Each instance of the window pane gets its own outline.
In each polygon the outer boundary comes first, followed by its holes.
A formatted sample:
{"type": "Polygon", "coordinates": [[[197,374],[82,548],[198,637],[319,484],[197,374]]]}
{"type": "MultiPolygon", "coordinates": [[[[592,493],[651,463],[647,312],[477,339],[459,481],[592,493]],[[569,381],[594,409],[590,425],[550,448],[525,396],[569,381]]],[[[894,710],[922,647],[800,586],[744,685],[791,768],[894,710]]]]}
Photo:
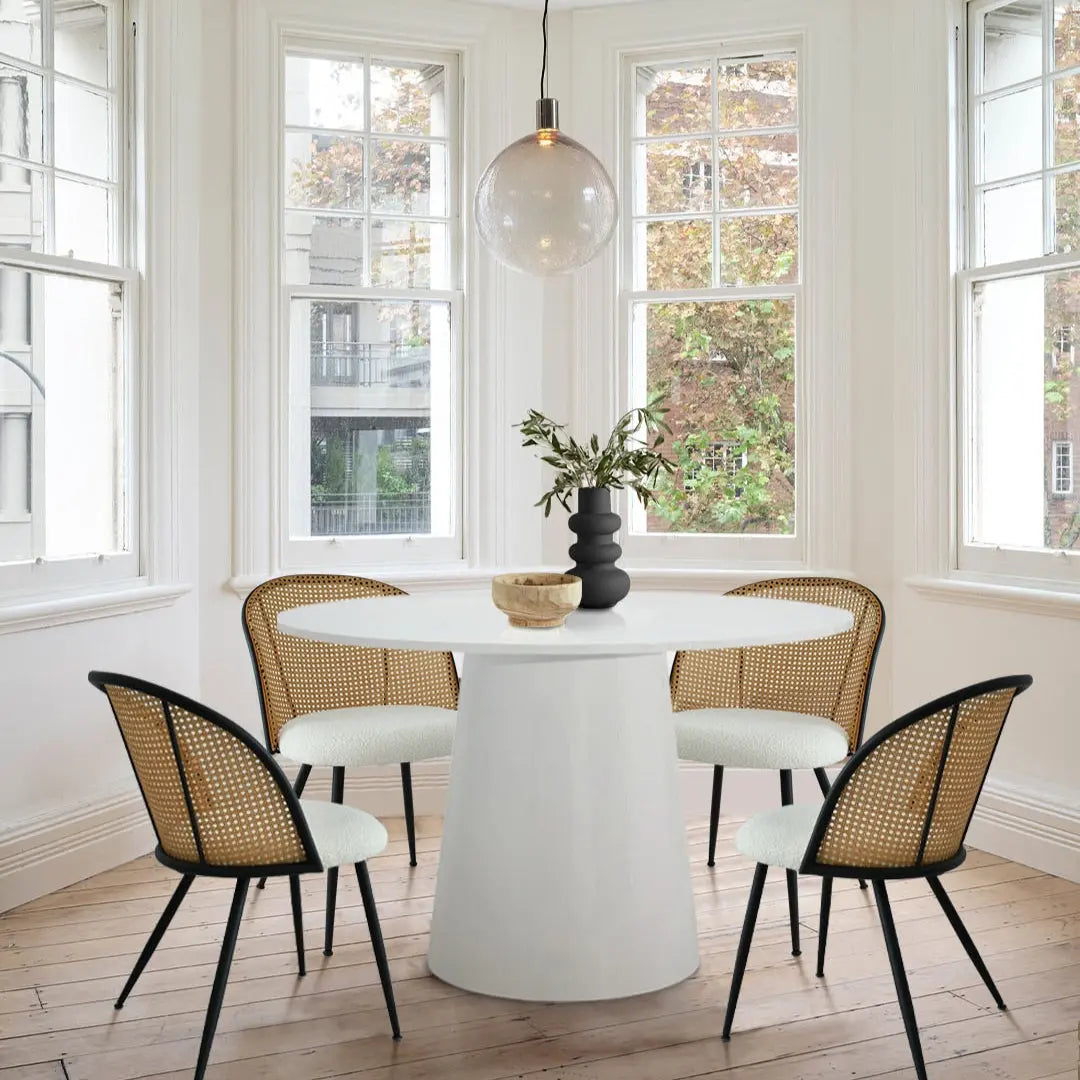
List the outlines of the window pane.
{"type": "Polygon", "coordinates": [[[38,64],[42,63],[41,38],[41,0],[15,0],[4,5],[0,17],[0,51],[11,56],[38,64]]]}
{"type": "Polygon", "coordinates": [[[1009,547],[1058,549],[1075,547],[1080,536],[1080,499],[1071,493],[1054,492],[1054,443],[1080,440],[1080,420],[1077,416],[1076,344],[1080,339],[1080,270],[978,283],[974,291],[974,354],[971,367],[975,408],[975,441],[972,482],[973,497],[968,530],[970,540],[1009,547]]]}
{"type": "Polygon", "coordinates": [[[287,205],[318,208],[364,210],[364,147],[362,138],[332,136],[305,132],[287,132],[285,136],[285,196],[287,205]]]}
{"type": "Polygon", "coordinates": [[[372,181],[371,203],[374,210],[393,213],[444,215],[446,211],[446,186],[447,182],[444,147],[413,141],[374,140],[373,144],[372,181]]]}
{"type": "Polygon", "coordinates": [[[781,135],[718,139],[718,157],[720,173],[720,207],[763,207],[796,206],[798,201],[798,142],[795,132],[781,135]]]}
{"type": "Polygon", "coordinates": [[[712,140],[655,141],[639,144],[636,155],[638,174],[636,186],[639,213],[654,213],[712,211],[712,140]]]}
{"type": "Polygon", "coordinates": [[[1080,160],[1080,77],[1074,75],[1055,80],[1053,85],[1054,107],[1054,164],[1062,164],[1080,160]]]}
{"type": "Polygon", "coordinates": [[[293,453],[306,462],[308,483],[290,497],[309,504],[305,535],[447,535],[450,530],[450,368],[451,360],[449,304],[441,303],[390,303],[372,300],[352,301],[293,300],[290,343],[294,373],[305,372],[309,386],[309,405],[292,430],[293,453]]]}
{"type": "Polygon", "coordinates": [[[83,260],[104,263],[110,262],[111,242],[111,218],[109,194],[105,188],[58,178],[55,182],[55,253],[83,260]]]}
{"type": "Polygon", "coordinates": [[[43,173],[6,163],[0,163],[0,244],[18,247],[37,252],[42,251],[44,246],[44,203],[45,179],[43,173]]]}
{"type": "Polygon", "coordinates": [[[1043,229],[1042,180],[1035,180],[987,190],[982,193],[982,263],[991,264],[1041,256],[1044,248],[1043,229]]]}
{"type": "Polygon", "coordinates": [[[1042,90],[1038,86],[989,100],[981,108],[983,128],[981,143],[982,159],[982,179],[988,182],[1038,170],[1042,167],[1042,90]]]}
{"type": "Polygon", "coordinates": [[[753,61],[744,63],[721,62],[718,69],[719,128],[724,129],[754,128],[798,124],[797,88],[797,62],[792,60],[753,61]]]}
{"type": "Polygon", "coordinates": [[[710,219],[694,219],[643,223],[635,229],[639,260],[643,248],[645,256],[645,280],[636,283],[634,287],[655,290],[666,290],[709,287],[712,283],[712,224],[710,219]]]}
{"type": "Polygon", "coordinates": [[[638,132],[648,135],[696,133],[711,131],[713,124],[711,64],[637,68],[639,100],[638,132]]]}
{"type": "Polygon", "coordinates": [[[109,180],[111,169],[110,104],[105,96],[89,92],[58,80],[55,85],[55,163],[58,168],[109,180]]]}
{"type": "Polygon", "coordinates": [[[1043,29],[1043,0],[1021,0],[985,14],[982,28],[983,66],[981,91],[989,92],[1042,75],[1043,29]]]}
{"type": "Polygon", "coordinates": [[[758,216],[742,216],[720,219],[720,257],[721,281],[723,285],[741,286],[796,282],[798,278],[798,233],[797,216],[792,213],[758,216]]]}
{"type": "Polygon", "coordinates": [[[372,127],[373,131],[445,136],[446,132],[445,105],[445,69],[439,64],[402,64],[374,61],[371,69],[372,127]]]}
{"type": "Polygon", "coordinates": [[[67,5],[67,10],[60,4],[54,5],[54,62],[57,71],[102,86],[107,86],[109,81],[108,58],[108,9],[102,4],[78,0],[77,4],[67,5]]]}
{"type": "Polygon", "coordinates": [[[5,65],[0,65],[0,152],[6,155],[36,162],[43,161],[43,144],[42,127],[43,109],[42,80],[40,76],[5,65]]]}
{"type": "Polygon", "coordinates": [[[362,285],[364,269],[364,239],[363,218],[343,215],[322,215],[293,210],[286,212],[284,226],[285,256],[284,273],[287,284],[362,285]]]}
{"type": "Polygon", "coordinates": [[[1054,5],[1054,50],[1055,66],[1060,69],[1080,65],[1080,3],[1075,0],[1059,0],[1054,5]]]}
{"type": "Polygon", "coordinates": [[[675,475],[662,481],[655,506],[650,508],[646,524],[648,532],[779,534],[795,532],[795,312],[793,299],[760,300],[636,305],[633,328],[635,354],[645,359],[641,393],[667,392],[671,430],[670,452],[679,467],[675,475]]]}
{"type": "Polygon", "coordinates": [[[0,321],[8,360],[0,359],[0,385],[10,409],[0,427],[0,558],[8,562],[117,552],[127,548],[126,505],[128,482],[126,471],[128,433],[119,287],[110,283],[4,268],[0,270],[0,321]],[[31,528],[10,519],[20,507],[30,511],[31,528]],[[45,389],[43,394],[11,359],[16,360],[33,373],[45,389]]]}
{"type": "Polygon", "coordinates": [[[285,121],[287,125],[300,127],[357,130],[364,130],[364,72],[363,63],[290,55],[285,58],[285,121]]]}
{"type": "Polygon", "coordinates": [[[372,284],[376,286],[398,288],[450,288],[448,268],[449,256],[446,229],[444,225],[420,221],[374,220],[372,224],[372,284]]]}
{"type": "Polygon", "coordinates": [[[1075,171],[1055,175],[1054,182],[1056,251],[1064,253],[1080,251],[1080,172],[1075,171]]]}

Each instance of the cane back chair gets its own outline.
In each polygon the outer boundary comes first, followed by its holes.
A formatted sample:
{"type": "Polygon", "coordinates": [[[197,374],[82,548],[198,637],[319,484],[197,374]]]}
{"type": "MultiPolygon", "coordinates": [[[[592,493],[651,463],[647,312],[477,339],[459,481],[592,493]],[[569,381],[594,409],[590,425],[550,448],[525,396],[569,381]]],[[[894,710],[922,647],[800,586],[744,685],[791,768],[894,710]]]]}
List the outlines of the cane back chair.
{"type": "MultiPolygon", "coordinates": [[[[411,771],[411,762],[448,756],[452,749],[459,683],[452,653],[370,648],[320,642],[280,633],[277,615],[289,609],[338,600],[407,595],[400,589],[379,581],[349,575],[303,574],[278,577],[255,587],[243,604],[242,619],[258,686],[267,748],[301,765],[294,786],[301,795],[313,766],[332,768],[331,802],[343,803],[346,767],[400,764],[410,865],[417,866],[411,771]]],[[[332,955],[337,870],[328,871],[324,954],[332,955]]]]}
{"type": "MultiPolygon", "coordinates": [[[[884,605],[870,589],[851,580],[823,577],[767,579],[735,588],[728,595],[774,598],[827,605],[850,611],[854,620],[850,630],[821,639],[763,646],[678,652],[670,677],[679,758],[714,765],[707,865],[714,866],[724,767],[778,770],[783,806],[793,802],[792,770],[812,768],[824,795],[830,788],[825,767],[845,759],[861,742],[872,675],[885,625],[884,605]]],[[[789,909],[793,955],[800,954],[797,882],[793,872],[788,878],[789,909]]]]}
{"type": "Polygon", "coordinates": [[[736,834],[736,848],[757,864],[735,963],[722,1035],[729,1037],[769,865],[822,877],[817,976],[823,977],[833,878],[861,876],[872,880],[886,947],[917,1077],[928,1080],[920,1039],[885,881],[900,878],[925,878],[999,1009],[1006,1007],[977,949],[941,883],[940,876],[962,864],[966,856],[964,840],[1012,702],[1033,683],[1029,675],[998,678],[963,688],[912,711],[871,737],[847,763],[826,796],[823,806],[792,805],[755,815],[736,834]]]}
{"type": "Polygon", "coordinates": [[[386,848],[387,834],[380,821],[357,809],[325,802],[300,802],[279,766],[257,740],[227,718],[190,699],[149,682],[123,675],[94,671],[88,680],[108,697],[158,840],[155,856],[182,877],[142,951],[114,1007],[121,1009],[197,876],[233,877],[236,882],[204,1025],[195,1073],[196,1080],[205,1073],[230,969],[249,881],[260,875],[289,877],[299,974],[305,973],[299,874],[321,872],[325,867],[354,864],[394,1037],[400,1034],[389,969],[366,861],[386,848]]]}

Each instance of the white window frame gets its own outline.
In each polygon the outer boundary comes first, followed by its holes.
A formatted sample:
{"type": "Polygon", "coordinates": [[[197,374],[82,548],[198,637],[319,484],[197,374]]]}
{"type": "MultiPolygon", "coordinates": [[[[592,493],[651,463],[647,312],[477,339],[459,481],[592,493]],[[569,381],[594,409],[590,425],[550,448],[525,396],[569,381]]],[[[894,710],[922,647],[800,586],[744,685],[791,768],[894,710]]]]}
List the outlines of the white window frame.
{"type": "MultiPolygon", "coordinates": [[[[621,407],[626,410],[644,401],[645,356],[634,357],[632,335],[634,305],[669,300],[730,301],[773,298],[793,300],[795,311],[796,397],[795,460],[796,464],[795,529],[790,535],[750,534],[646,533],[641,526],[643,512],[624,495],[620,502],[625,525],[620,539],[628,559],[648,564],[673,560],[707,566],[737,563],[750,567],[794,570],[806,565],[808,554],[807,472],[809,444],[804,425],[804,358],[806,354],[805,315],[807,173],[804,164],[807,142],[807,110],[804,104],[805,49],[802,35],[780,35],[773,37],[713,41],[675,49],[669,47],[623,53],[621,72],[619,153],[620,201],[623,211],[619,233],[618,334],[621,362],[626,371],[621,407]],[[799,223],[799,281],[791,285],[721,286],[719,260],[713,259],[713,282],[711,288],[662,291],[634,288],[634,228],[638,219],[633,212],[636,85],[634,75],[636,66],[702,62],[713,65],[713,125],[706,139],[715,140],[719,135],[717,111],[717,61],[723,59],[792,57],[796,59],[798,75],[798,124],[774,128],[777,133],[797,130],[799,151],[799,198],[796,211],[799,223]]],[[[717,177],[713,176],[713,251],[718,250],[719,211],[716,203],[717,177]]]]}
{"type": "MultiPolygon", "coordinates": [[[[949,571],[972,579],[1024,586],[1080,588],[1080,551],[1069,549],[1022,549],[968,540],[969,522],[975,519],[975,501],[978,496],[978,466],[976,412],[974,297],[977,286],[990,281],[1080,269],[1080,251],[980,266],[979,216],[977,212],[978,179],[975,173],[978,127],[975,121],[978,104],[972,73],[981,70],[982,38],[971,30],[979,16],[1002,5],[1002,0],[962,0],[959,12],[959,44],[955,58],[956,125],[954,131],[956,245],[955,302],[956,331],[954,377],[956,404],[949,571]]],[[[987,183],[986,187],[1043,177],[1043,251],[1054,251],[1053,176],[1074,170],[1076,166],[1053,166],[1053,79],[1078,68],[1053,69],[1053,0],[1044,0],[1043,39],[1045,72],[1017,86],[1043,85],[1043,168],[1025,175],[987,183]]],[[[1003,91],[988,92],[991,97],[1003,91]]]]}
{"type": "MultiPolygon", "coordinates": [[[[277,166],[275,173],[277,280],[282,281],[283,162],[285,125],[281,104],[284,99],[284,58],[287,53],[365,61],[365,138],[370,137],[370,58],[436,63],[444,66],[447,101],[448,130],[447,151],[449,267],[451,288],[402,290],[367,286],[282,285],[280,294],[278,372],[281,407],[278,447],[281,488],[278,494],[277,541],[283,567],[323,567],[340,570],[363,565],[429,564],[442,565],[461,561],[465,555],[462,522],[462,449],[464,309],[464,247],[462,234],[463,98],[462,63],[458,51],[399,44],[360,34],[329,37],[289,29],[280,35],[275,96],[281,121],[277,126],[277,166]],[[374,300],[390,302],[442,302],[449,306],[451,330],[450,382],[451,508],[451,535],[330,536],[294,537],[290,526],[291,374],[289,330],[292,301],[308,299],[351,301],[374,300]]],[[[365,235],[370,235],[371,211],[365,207],[365,235]]],[[[365,243],[365,253],[370,271],[370,243],[365,243]]]]}
{"type": "MultiPolygon", "coordinates": [[[[54,96],[47,88],[43,96],[43,162],[33,167],[42,174],[48,218],[53,216],[54,177],[59,175],[108,187],[115,193],[112,243],[116,262],[110,265],[12,247],[0,247],[0,267],[40,272],[114,284],[122,293],[126,454],[123,466],[125,481],[124,531],[126,546],[122,551],[49,559],[39,554],[27,560],[0,564],[0,593],[17,605],[30,597],[69,593],[75,590],[114,588],[121,583],[145,581],[143,506],[145,499],[140,456],[143,375],[141,369],[140,327],[141,287],[136,263],[140,240],[135,226],[141,147],[136,123],[135,44],[131,21],[138,4],[124,0],[98,0],[111,9],[109,28],[113,61],[106,90],[114,96],[114,173],[107,182],[58,169],[53,165],[54,96]]],[[[20,68],[44,76],[53,73],[53,4],[42,7],[42,55],[40,64],[13,57],[4,59],[20,68]]],[[[31,519],[35,548],[39,549],[44,522],[41,494],[44,477],[31,483],[31,519]]],[[[103,88],[57,72],[65,81],[100,92],[103,88]]],[[[40,436],[33,427],[33,415],[41,401],[35,390],[31,439],[41,447],[40,436]]],[[[24,167],[18,159],[5,159],[24,167]]]]}
{"type": "Polygon", "coordinates": [[[1054,440],[1051,445],[1051,458],[1052,494],[1058,496],[1071,495],[1074,489],[1074,471],[1073,444],[1071,440],[1054,440]],[[1063,460],[1059,467],[1059,454],[1063,460]]]}

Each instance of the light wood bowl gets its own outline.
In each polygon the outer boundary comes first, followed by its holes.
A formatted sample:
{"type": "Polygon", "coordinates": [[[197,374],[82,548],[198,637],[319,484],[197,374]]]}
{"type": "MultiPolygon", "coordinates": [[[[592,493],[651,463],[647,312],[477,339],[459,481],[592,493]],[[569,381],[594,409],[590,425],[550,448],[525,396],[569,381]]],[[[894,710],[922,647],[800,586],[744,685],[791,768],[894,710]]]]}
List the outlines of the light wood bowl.
{"type": "Polygon", "coordinates": [[[498,574],[492,581],[492,596],[494,605],[508,615],[511,626],[534,628],[550,628],[562,626],[566,616],[578,607],[581,601],[582,585],[580,578],[565,574],[541,573],[498,574]]]}

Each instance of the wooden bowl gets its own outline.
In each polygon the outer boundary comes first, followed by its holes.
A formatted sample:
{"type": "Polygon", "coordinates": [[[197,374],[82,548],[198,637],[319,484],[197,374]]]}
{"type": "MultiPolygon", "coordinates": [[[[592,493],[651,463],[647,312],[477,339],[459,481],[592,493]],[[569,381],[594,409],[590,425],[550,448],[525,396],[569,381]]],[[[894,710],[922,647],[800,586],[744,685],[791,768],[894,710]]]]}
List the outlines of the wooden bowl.
{"type": "Polygon", "coordinates": [[[517,627],[549,628],[562,626],[566,616],[580,605],[582,586],[580,578],[565,574],[541,573],[498,574],[492,581],[492,596],[495,606],[508,615],[510,624],[517,627]]]}

